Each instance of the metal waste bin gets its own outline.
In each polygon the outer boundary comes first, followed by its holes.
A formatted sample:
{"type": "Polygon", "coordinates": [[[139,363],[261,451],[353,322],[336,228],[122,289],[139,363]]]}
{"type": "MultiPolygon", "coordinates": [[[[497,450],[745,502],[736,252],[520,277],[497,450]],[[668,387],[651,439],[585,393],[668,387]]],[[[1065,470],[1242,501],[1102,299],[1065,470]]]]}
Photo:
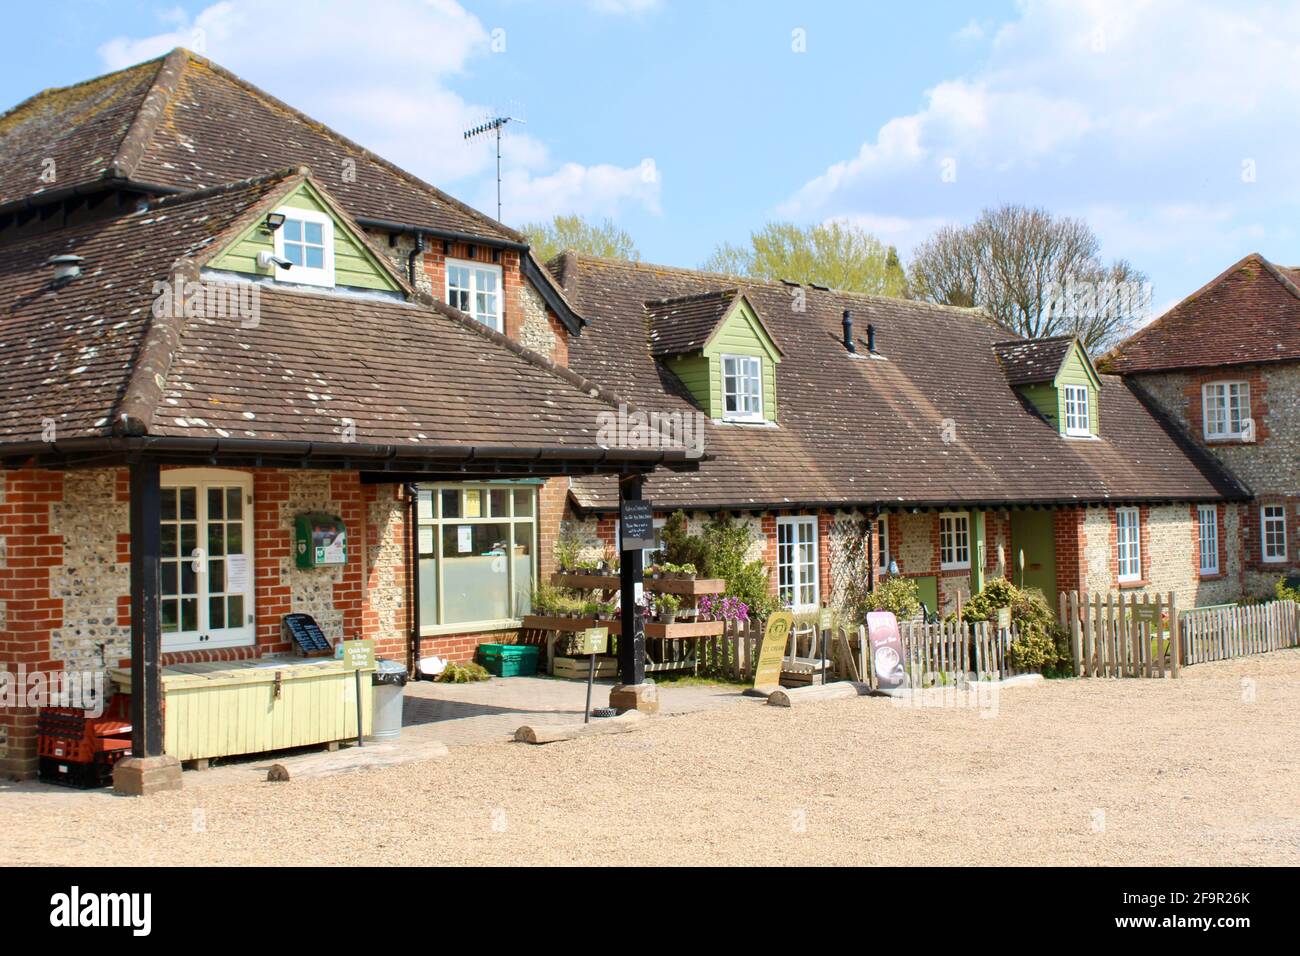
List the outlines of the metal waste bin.
{"type": "Polygon", "coordinates": [[[407,668],[399,662],[379,657],[372,676],[373,690],[373,714],[371,739],[386,739],[399,737],[402,725],[404,688],[408,678],[407,668]]]}

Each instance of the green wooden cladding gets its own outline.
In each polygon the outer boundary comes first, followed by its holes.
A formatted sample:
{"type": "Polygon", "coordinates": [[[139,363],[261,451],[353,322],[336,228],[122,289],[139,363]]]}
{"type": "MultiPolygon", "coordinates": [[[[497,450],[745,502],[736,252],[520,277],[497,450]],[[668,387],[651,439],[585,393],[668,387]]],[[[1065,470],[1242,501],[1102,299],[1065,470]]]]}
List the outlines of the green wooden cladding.
{"type": "MultiPolygon", "coordinates": [[[[280,208],[286,207],[316,211],[330,216],[333,222],[335,281],[336,286],[399,293],[400,287],[358,237],[351,225],[340,220],[306,181],[280,203],[280,208]]],[[[225,250],[209,262],[209,268],[270,278],[274,273],[273,269],[260,269],[257,264],[258,252],[274,250],[274,241],[260,219],[225,250]]]]}
{"type": "Polygon", "coordinates": [[[711,419],[722,419],[724,415],[722,388],[722,356],[727,355],[760,357],[761,362],[764,418],[773,423],[777,418],[777,402],[775,369],[780,360],[780,352],[747,301],[742,297],[700,352],[666,360],[667,367],[676,374],[711,419]]]}
{"type": "Polygon", "coordinates": [[[1077,341],[1053,381],[1020,386],[1019,391],[1039,413],[1062,434],[1065,430],[1065,385],[1082,385],[1088,387],[1089,401],[1089,424],[1091,433],[1097,437],[1100,433],[1099,396],[1100,380],[1077,341]]]}

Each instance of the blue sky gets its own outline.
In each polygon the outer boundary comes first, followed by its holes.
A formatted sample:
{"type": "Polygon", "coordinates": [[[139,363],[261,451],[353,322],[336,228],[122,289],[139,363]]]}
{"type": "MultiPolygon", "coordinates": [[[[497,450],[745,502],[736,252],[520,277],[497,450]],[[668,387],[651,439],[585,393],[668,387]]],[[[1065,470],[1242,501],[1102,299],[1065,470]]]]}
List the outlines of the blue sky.
{"type": "Polygon", "coordinates": [[[962,3],[892,4],[639,0],[406,0],[153,3],[84,0],[59,6],[21,5],[6,11],[16,43],[0,66],[0,99],[12,104],[43,87],[71,83],[181,45],[193,48],[470,203],[490,212],[495,206],[492,158],[488,147],[463,145],[459,131],[498,109],[526,119],[506,140],[505,220],[513,224],[563,211],[614,219],[633,235],[647,260],[694,266],[720,241],[738,242],[769,218],[853,220],[907,251],[940,223],[968,221],[989,204],[1023,201],[1087,219],[1101,237],[1105,256],[1127,258],[1150,275],[1157,313],[1252,250],[1285,264],[1300,263],[1295,222],[1300,150],[1300,12],[1286,5],[1182,2],[962,3]]]}

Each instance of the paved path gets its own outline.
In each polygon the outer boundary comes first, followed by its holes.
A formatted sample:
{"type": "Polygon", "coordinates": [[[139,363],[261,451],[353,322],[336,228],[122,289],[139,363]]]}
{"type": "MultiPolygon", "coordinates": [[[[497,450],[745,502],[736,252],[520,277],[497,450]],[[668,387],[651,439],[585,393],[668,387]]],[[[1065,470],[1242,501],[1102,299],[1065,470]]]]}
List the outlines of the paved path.
{"type": "MultiPolygon", "coordinates": [[[[408,685],[404,704],[403,739],[419,740],[431,737],[451,747],[512,739],[515,730],[524,724],[543,725],[581,721],[585,704],[586,682],[546,677],[514,677],[467,684],[446,684],[424,681],[408,685]]],[[[713,686],[668,686],[660,689],[661,714],[679,714],[711,709],[742,699],[737,687],[713,686]]],[[[592,697],[593,708],[606,706],[614,681],[597,681],[592,697]]]]}

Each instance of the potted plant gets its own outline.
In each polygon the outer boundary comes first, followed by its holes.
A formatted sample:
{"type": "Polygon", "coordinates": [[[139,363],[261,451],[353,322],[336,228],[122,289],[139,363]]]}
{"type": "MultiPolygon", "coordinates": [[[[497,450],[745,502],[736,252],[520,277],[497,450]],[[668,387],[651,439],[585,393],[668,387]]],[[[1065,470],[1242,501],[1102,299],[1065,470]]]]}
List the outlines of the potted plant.
{"type": "Polygon", "coordinates": [[[570,525],[564,525],[558,537],[554,549],[556,560],[560,573],[569,574],[574,572],[577,568],[581,545],[580,538],[570,525]]]}
{"type": "Polygon", "coordinates": [[[675,621],[678,611],[681,606],[681,601],[678,596],[670,594],[662,594],[656,600],[656,607],[660,621],[665,624],[671,624],[675,621]]]}

